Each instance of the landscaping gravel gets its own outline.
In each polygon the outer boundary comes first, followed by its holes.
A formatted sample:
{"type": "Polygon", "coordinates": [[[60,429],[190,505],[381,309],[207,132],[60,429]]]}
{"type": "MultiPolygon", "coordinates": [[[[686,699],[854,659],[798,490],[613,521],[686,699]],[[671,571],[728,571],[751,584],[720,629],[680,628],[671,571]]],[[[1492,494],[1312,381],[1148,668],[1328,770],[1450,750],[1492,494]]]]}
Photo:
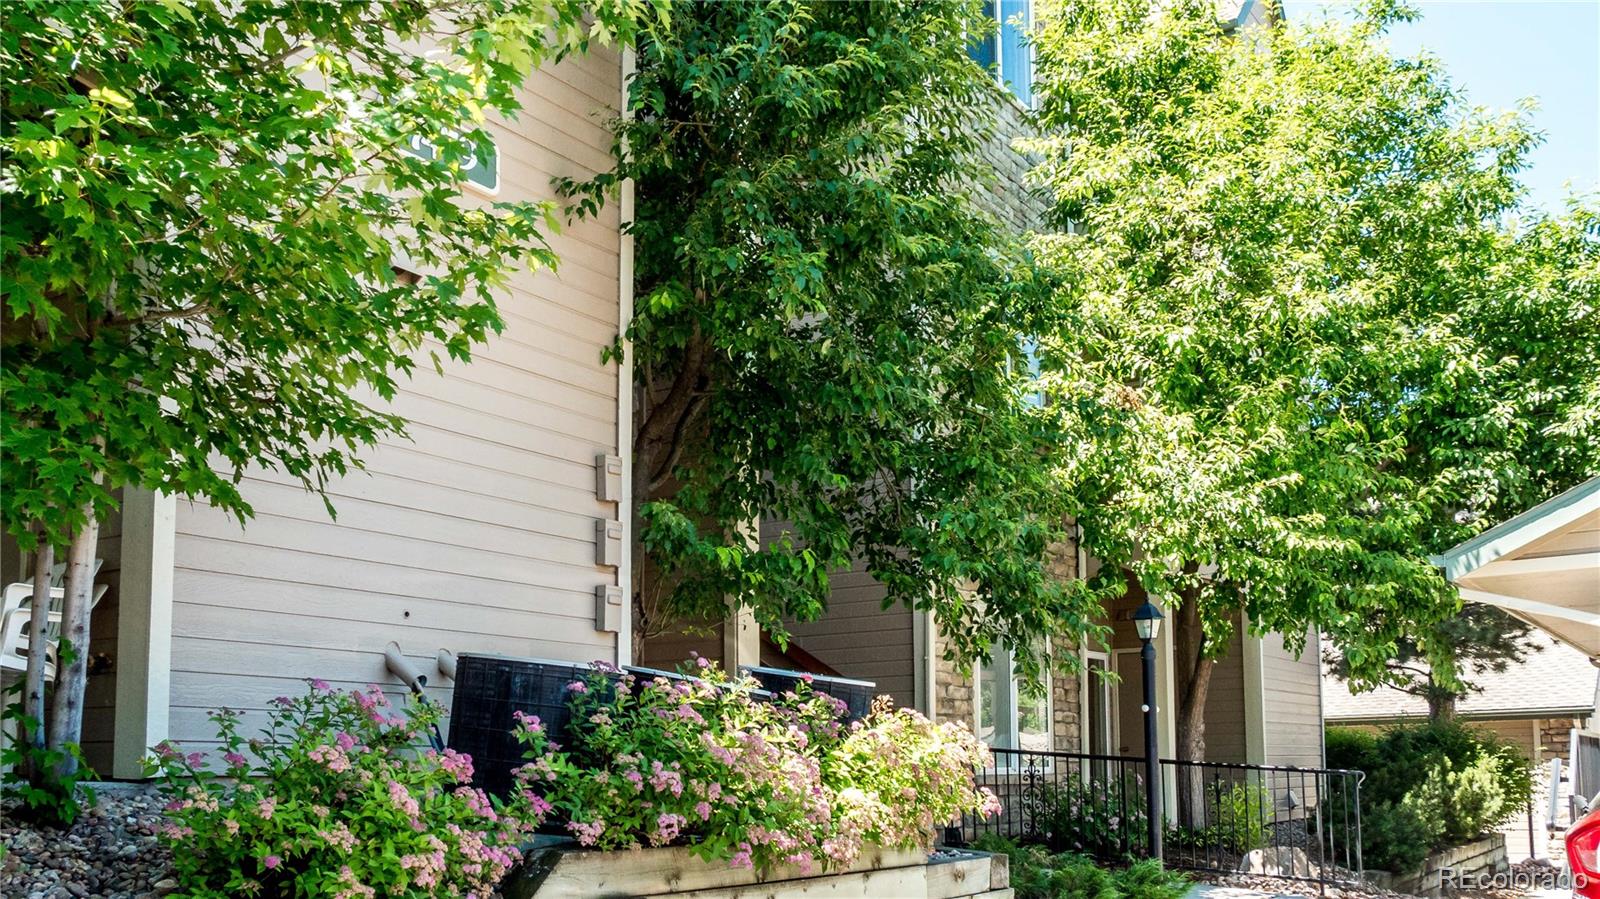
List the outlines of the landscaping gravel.
{"type": "MultiPolygon", "coordinates": [[[[1273,896],[1300,896],[1339,899],[1359,897],[1381,899],[1416,899],[1408,894],[1385,890],[1369,884],[1359,885],[1330,885],[1320,888],[1317,883],[1280,878],[1241,874],[1227,875],[1197,874],[1199,881],[1230,890],[1273,896]]],[[[1228,894],[1219,894],[1214,891],[1209,894],[1224,899],[1228,894]]]]}
{"type": "Polygon", "coordinates": [[[0,895],[9,899],[83,899],[90,896],[111,899],[151,899],[176,890],[176,882],[170,879],[170,854],[158,844],[155,835],[162,822],[162,804],[150,788],[115,785],[100,790],[97,807],[88,810],[70,830],[43,829],[18,821],[10,804],[0,810],[0,845],[4,845],[4,857],[0,859],[0,895]]]}

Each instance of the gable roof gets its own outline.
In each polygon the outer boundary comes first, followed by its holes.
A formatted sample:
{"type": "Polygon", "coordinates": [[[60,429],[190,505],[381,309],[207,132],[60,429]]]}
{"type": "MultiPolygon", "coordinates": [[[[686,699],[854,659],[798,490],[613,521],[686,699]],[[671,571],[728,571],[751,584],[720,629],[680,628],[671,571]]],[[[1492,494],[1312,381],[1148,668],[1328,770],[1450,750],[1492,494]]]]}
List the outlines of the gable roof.
{"type": "MultiPolygon", "coordinates": [[[[1600,670],[1591,664],[1585,654],[1563,644],[1536,629],[1531,632],[1529,642],[1540,649],[1529,653],[1524,663],[1511,665],[1504,673],[1489,673],[1475,678],[1483,690],[1468,695],[1457,703],[1459,717],[1484,719],[1501,718],[1587,717],[1595,713],[1597,691],[1600,687],[1600,670]]],[[[1346,683],[1324,669],[1324,719],[1331,723],[1384,723],[1427,716],[1425,700],[1388,687],[1359,694],[1352,693],[1346,683]]]]}
{"type": "Polygon", "coordinates": [[[1600,477],[1593,478],[1430,559],[1460,591],[1462,598],[1499,607],[1593,658],[1600,659],[1600,477]]]}

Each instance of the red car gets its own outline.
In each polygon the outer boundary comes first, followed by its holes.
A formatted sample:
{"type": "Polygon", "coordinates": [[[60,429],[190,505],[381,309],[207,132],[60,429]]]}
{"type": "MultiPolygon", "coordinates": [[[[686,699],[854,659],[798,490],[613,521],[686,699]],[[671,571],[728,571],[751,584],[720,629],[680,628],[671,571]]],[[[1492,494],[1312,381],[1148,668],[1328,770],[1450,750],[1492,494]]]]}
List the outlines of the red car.
{"type": "Polygon", "coordinates": [[[1580,818],[1568,829],[1565,839],[1567,860],[1572,874],[1574,895],[1586,899],[1600,899],[1600,802],[1594,802],[1585,816],[1580,818]]]}

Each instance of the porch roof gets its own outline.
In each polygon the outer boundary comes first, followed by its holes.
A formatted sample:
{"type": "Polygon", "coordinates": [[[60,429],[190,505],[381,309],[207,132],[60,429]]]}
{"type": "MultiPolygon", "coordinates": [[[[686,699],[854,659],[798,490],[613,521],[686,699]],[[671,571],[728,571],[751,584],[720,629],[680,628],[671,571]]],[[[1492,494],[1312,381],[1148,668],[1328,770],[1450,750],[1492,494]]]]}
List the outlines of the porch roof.
{"type": "Polygon", "coordinates": [[[1442,568],[1447,579],[1459,589],[1463,599],[1496,606],[1542,630],[1600,664],[1600,477],[1593,478],[1492,528],[1430,560],[1442,568]]]}

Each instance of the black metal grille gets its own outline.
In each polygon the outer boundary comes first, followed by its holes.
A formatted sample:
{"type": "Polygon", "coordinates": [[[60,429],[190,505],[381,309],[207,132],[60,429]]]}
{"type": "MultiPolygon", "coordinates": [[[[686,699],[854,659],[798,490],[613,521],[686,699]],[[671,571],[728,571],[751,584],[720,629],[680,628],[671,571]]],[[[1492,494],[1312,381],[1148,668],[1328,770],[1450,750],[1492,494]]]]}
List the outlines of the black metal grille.
{"type": "MultiPolygon", "coordinates": [[[[1162,760],[1164,860],[1171,867],[1222,873],[1233,873],[1253,850],[1262,851],[1254,859],[1281,877],[1321,883],[1349,884],[1361,880],[1359,788],[1364,775],[1359,771],[1162,760]]],[[[1003,803],[1000,815],[984,820],[969,817],[962,822],[961,835],[968,842],[987,832],[1118,863],[1149,856],[1144,758],[996,748],[995,767],[979,772],[979,783],[993,790],[1003,803]]]]}

